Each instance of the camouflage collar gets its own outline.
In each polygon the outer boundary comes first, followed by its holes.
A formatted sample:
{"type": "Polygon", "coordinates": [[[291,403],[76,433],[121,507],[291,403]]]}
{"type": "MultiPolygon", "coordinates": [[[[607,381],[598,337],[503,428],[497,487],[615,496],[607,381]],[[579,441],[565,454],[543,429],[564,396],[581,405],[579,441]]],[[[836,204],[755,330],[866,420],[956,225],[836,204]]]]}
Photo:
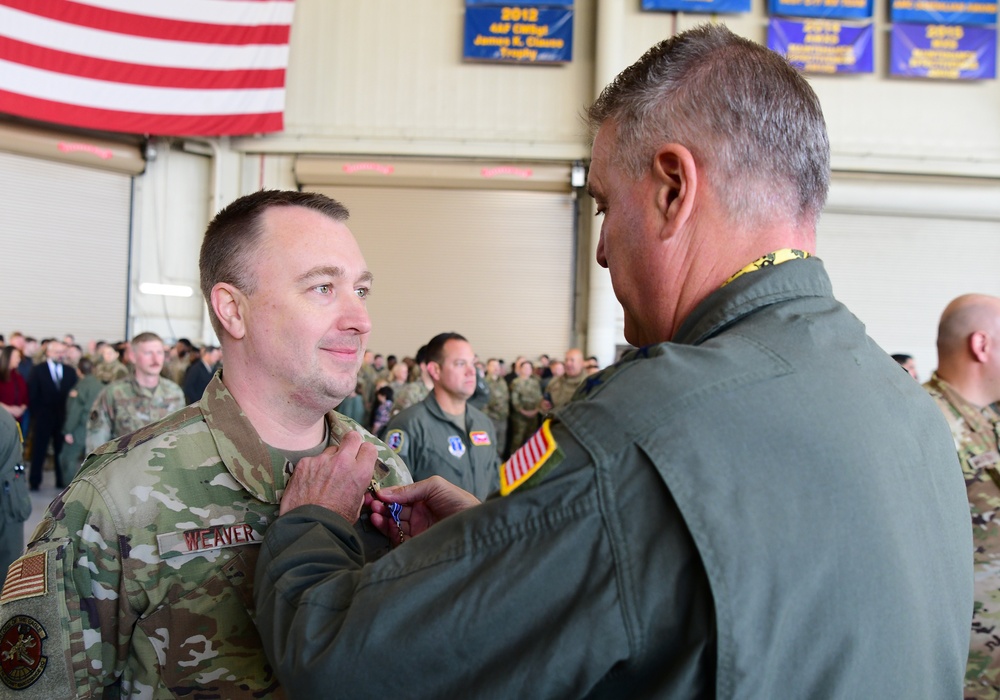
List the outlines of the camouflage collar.
{"type": "MultiPolygon", "coordinates": [[[[217,447],[221,460],[235,480],[256,498],[264,502],[275,504],[279,503],[288,478],[292,471],[292,465],[281,455],[272,453],[261,439],[247,417],[222,381],[222,369],[215,373],[198,405],[217,447]]],[[[336,418],[336,414],[332,411],[325,416],[330,434],[330,444],[339,444],[340,440],[351,428],[336,418]]]]}

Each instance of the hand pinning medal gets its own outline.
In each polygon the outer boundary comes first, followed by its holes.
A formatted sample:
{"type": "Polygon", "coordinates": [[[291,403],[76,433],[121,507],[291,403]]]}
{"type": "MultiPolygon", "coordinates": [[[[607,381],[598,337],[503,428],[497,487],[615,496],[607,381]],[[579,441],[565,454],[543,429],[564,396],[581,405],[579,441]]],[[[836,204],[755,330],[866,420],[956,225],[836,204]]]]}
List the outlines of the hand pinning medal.
{"type": "MultiPolygon", "coordinates": [[[[397,527],[399,538],[399,542],[402,543],[404,539],[404,534],[401,525],[400,518],[400,514],[402,510],[402,505],[397,503],[386,503],[391,516],[397,527]]],[[[379,487],[377,480],[373,477],[368,488],[372,495],[377,498],[377,494],[379,487]]]]}

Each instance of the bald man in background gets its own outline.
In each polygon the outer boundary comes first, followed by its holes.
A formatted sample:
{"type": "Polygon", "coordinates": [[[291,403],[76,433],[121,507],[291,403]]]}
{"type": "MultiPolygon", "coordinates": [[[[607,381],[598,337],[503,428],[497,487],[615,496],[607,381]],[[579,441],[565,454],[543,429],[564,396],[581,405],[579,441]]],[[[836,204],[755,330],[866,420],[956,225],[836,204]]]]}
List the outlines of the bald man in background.
{"type": "Polygon", "coordinates": [[[944,414],[951,429],[967,488],[973,527],[975,582],[971,642],[965,682],[965,698],[997,698],[1000,693],[1000,650],[996,630],[1000,622],[1000,470],[1000,442],[998,438],[1000,415],[993,405],[1000,400],[1000,298],[971,294],[958,297],[947,306],[940,320],[938,334],[938,369],[924,386],[944,414]]]}

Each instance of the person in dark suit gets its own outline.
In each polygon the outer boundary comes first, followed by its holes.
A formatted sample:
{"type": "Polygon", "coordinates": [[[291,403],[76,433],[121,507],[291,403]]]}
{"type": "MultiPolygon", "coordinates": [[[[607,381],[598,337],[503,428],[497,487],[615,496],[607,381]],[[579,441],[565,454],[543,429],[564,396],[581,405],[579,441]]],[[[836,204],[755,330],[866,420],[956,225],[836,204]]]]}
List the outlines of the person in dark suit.
{"type": "Polygon", "coordinates": [[[201,351],[199,361],[195,361],[188,369],[184,377],[183,388],[185,399],[188,404],[199,401],[215,372],[217,363],[221,360],[222,350],[215,346],[204,346],[201,351]]]}
{"type": "MultiPolygon", "coordinates": [[[[33,443],[29,481],[31,490],[38,490],[42,479],[43,466],[49,443],[53,444],[54,458],[57,465],[62,444],[62,428],[65,417],[65,408],[68,395],[78,380],[75,370],[61,362],[66,347],[61,341],[53,340],[46,346],[46,361],[37,365],[32,371],[28,379],[29,405],[32,416],[33,443]]],[[[56,469],[57,486],[61,488],[65,486],[58,469],[56,469]]]]}

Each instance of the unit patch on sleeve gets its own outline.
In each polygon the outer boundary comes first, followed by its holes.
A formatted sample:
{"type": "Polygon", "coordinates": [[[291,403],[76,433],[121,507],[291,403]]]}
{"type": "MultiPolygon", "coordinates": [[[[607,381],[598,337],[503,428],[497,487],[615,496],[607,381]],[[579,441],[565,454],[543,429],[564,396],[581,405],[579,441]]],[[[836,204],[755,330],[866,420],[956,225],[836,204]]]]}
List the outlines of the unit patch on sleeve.
{"type": "Polygon", "coordinates": [[[15,690],[22,690],[33,684],[44,672],[48,658],[42,654],[43,644],[47,634],[43,626],[32,617],[25,615],[15,615],[0,628],[0,680],[8,687],[15,690]]]}
{"type": "Polygon", "coordinates": [[[39,596],[44,596],[47,592],[47,556],[45,552],[21,557],[13,562],[8,569],[0,599],[0,605],[13,601],[39,596]]]}
{"type": "Polygon", "coordinates": [[[404,435],[402,431],[398,430],[391,430],[386,437],[386,444],[394,453],[399,453],[404,441],[404,435]]]}
{"type": "Polygon", "coordinates": [[[491,441],[488,432],[484,431],[472,431],[470,434],[470,438],[473,445],[478,446],[482,446],[491,445],[491,441]]]}
{"type": "Polygon", "coordinates": [[[548,472],[562,461],[563,455],[551,433],[551,419],[547,419],[532,437],[504,463],[500,465],[500,494],[506,496],[533,479],[537,483],[548,472]]]}

